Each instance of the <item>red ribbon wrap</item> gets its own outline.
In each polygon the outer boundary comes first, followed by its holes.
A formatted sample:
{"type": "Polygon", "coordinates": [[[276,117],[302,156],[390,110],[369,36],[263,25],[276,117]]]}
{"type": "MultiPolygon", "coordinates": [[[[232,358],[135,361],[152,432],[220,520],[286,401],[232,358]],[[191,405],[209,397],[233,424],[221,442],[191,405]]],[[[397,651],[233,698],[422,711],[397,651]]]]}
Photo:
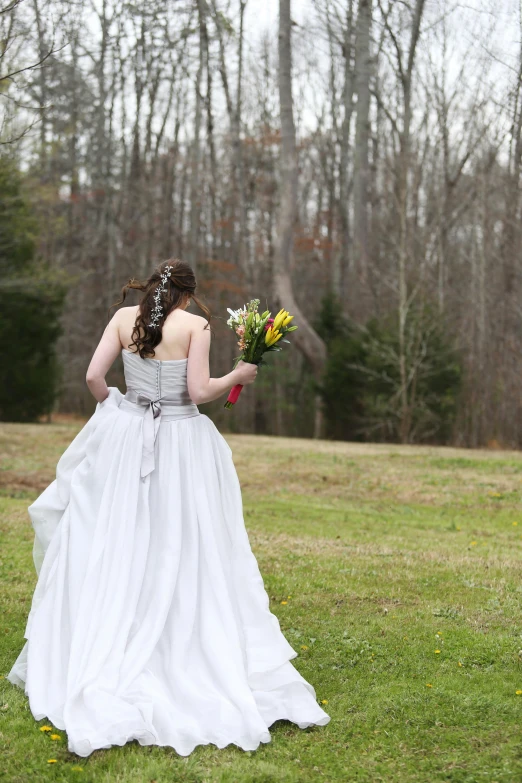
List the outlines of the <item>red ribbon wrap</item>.
{"type": "Polygon", "coordinates": [[[236,403],[243,388],[243,385],[237,383],[231,390],[227,399],[227,403],[234,404],[236,403]]]}

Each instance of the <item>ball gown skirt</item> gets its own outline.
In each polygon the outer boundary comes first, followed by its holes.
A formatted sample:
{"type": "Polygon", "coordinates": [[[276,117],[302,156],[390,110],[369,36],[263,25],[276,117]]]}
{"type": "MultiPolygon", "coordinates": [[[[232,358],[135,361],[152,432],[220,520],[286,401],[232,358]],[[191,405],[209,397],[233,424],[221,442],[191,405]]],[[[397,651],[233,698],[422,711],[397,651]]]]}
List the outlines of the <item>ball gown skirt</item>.
{"type": "Polygon", "coordinates": [[[69,750],[80,756],[133,740],[145,745],[171,746],[181,756],[189,755],[197,745],[212,743],[221,748],[232,743],[246,751],[270,741],[269,725],[284,718],[302,727],[327,724],[330,718],[317,702],[314,689],[289,662],[298,655],[282,634],[277,618],[269,611],[269,601],[244,525],[240,488],[229,446],[212,423],[189,399],[186,380],[187,360],[162,361],[142,358],[124,349],[123,354],[127,392],[124,396],[114,387],[59,460],[55,480],[28,509],[35,532],[34,557],[38,578],[25,633],[26,643],[8,676],[11,682],[25,689],[35,719],[45,718],[67,733],[69,750]]]}

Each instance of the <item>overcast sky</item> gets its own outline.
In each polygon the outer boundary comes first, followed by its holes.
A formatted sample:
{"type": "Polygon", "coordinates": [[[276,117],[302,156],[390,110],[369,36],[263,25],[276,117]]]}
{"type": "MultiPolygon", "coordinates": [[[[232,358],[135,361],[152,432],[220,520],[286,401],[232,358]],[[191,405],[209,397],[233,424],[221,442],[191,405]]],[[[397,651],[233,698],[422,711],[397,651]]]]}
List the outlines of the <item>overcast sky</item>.
{"type": "MultiPolygon", "coordinates": [[[[245,28],[248,37],[256,38],[267,29],[271,28],[275,30],[278,18],[279,0],[248,0],[245,15],[245,28]]],[[[292,16],[298,23],[302,21],[310,11],[311,7],[311,0],[293,0],[292,5],[292,16]]]]}

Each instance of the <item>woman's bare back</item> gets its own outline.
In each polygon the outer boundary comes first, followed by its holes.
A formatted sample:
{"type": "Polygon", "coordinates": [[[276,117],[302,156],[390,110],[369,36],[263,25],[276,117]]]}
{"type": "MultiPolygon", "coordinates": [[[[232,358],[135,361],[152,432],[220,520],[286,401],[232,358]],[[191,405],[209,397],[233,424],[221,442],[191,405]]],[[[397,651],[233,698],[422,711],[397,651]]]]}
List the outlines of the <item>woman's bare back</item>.
{"type": "MultiPolygon", "coordinates": [[[[162,328],[162,340],[155,349],[155,354],[154,358],[163,361],[184,359],[188,357],[191,339],[195,329],[200,331],[206,323],[206,318],[187,312],[178,306],[167,317],[162,328]]],[[[134,350],[132,346],[132,333],[139,310],[138,306],[120,308],[119,333],[122,347],[128,350],[134,350]]]]}

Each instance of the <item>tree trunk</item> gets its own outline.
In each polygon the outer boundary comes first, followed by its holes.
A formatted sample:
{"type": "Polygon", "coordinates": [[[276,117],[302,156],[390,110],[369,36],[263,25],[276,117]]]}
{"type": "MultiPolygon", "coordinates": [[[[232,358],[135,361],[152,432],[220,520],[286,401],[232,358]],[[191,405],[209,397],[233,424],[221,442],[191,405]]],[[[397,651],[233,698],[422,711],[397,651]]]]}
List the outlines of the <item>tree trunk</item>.
{"type": "Polygon", "coordinates": [[[402,443],[408,443],[410,438],[411,414],[407,360],[406,331],[408,313],[410,305],[407,278],[407,268],[409,251],[408,242],[408,175],[410,164],[410,140],[412,111],[411,100],[412,79],[417,45],[420,33],[420,27],[425,4],[425,0],[417,0],[412,21],[412,28],[406,70],[400,69],[403,104],[403,124],[400,136],[400,146],[397,197],[399,213],[398,283],[399,293],[399,365],[401,384],[401,412],[400,435],[402,443]]]}
{"type": "Polygon", "coordinates": [[[369,250],[368,245],[368,199],[369,177],[369,122],[371,65],[370,56],[370,44],[372,13],[371,0],[360,0],[357,19],[355,69],[356,79],[357,103],[356,128],[354,160],[354,257],[355,267],[359,278],[364,286],[367,280],[369,250]]]}
{"type": "MultiPolygon", "coordinates": [[[[47,105],[47,95],[46,72],[45,67],[40,67],[38,71],[38,86],[39,92],[38,99],[39,103],[40,127],[40,147],[39,152],[40,162],[40,174],[43,182],[49,177],[49,164],[47,152],[47,119],[46,115],[47,105]]],[[[38,0],[33,0],[33,4],[38,38],[38,57],[40,61],[44,60],[46,48],[45,39],[45,33],[38,0]]]]}
{"type": "Polygon", "coordinates": [[[196,271],[198,259],[198,242],[200,223],[201,204],[200,199],[200,135],[202,116],[202,101],[201,90],[205,56],[207,32],[206,23],[206,0],[197,0],[197,4],[199,19],[199,62],[195,86],[195,108],[194,135],[192,147],[191,165],[190,200],[190,239],[188,251],[188,260],[194,271],[196,271]]]}
{"type": "Polygon", "coordinates": [[[245,179],[243,157],[241,141],[242,97],[243,57],[244,29],[244,16],[247,0],[240,0],[240,18],[238,52],[238,66],[236,96],[236,104],[235,108],[232,133],[235,167],[235,189],[238,202],[239,223],[237,241],[237,254],[239,265],[249,281],[249,266],[246,251],[246,216],[245,179]]]}
{"type": "Polygon", "coordinates": [[[350,131],[353,110],[354,70],[352,64],[353,0],[349,0],[347,7],[343,46],[344,64],[343,106],[344,112],[341,135],[340,170],[339,175],[341,243],[339,269],[340,274],[339,289],[343,310],[347,315],[348,307],[347,273],[350,268],[350,214],[349,193],[350,131]]]}
{"type": "MultiPolygon", "coordinates": [[[[325,366],[327,355],[325,343],[312,327],[305,315],[298,306],[294,294],[290,273],[293,252],[294,230],[297,217],[297,191],[298,179],[296,138],[293,111],[292,80],[291,29],[290,0],[280,0],[279,35],[279,89],[281,124],[281,189],[278,225],[274,256],[274,286],[279,303],[295,315],[295,321],[299,328],[294,334],[294,342],[310,364],[316,382],[320,382],[325,366]]],[[[317,398],[314,436],[319,438],[322,428],[320,402],[317,398]]]]}

